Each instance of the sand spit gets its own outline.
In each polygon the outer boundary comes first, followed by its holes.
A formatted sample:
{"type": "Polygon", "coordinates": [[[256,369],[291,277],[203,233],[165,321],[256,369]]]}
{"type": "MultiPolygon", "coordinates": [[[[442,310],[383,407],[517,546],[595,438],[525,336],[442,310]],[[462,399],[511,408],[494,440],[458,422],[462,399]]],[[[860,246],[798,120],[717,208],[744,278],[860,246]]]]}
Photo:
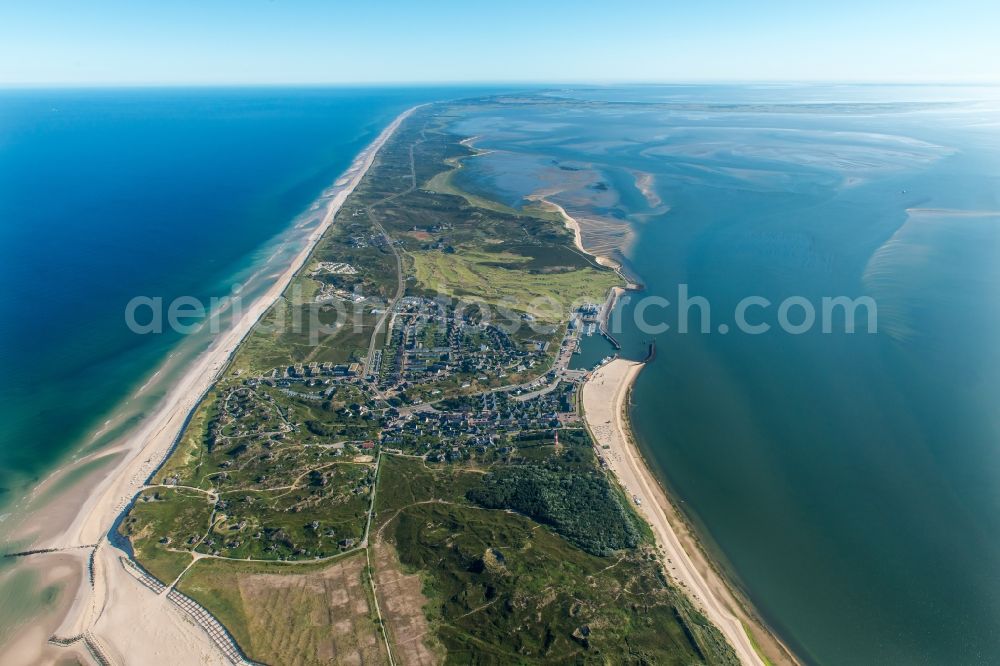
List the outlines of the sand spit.
{"type": "MultiPolygon", "coordinates": [[[[546,198],[544,194],[537,194],[525,197],[529,200],[537,203],[542,207],[559,214],[564,224],[574,234],[574,246],[581,252],[593,258],[598,264],[616,271],[628,283],[626,289],[637,289],[638,285],[634,284],[622,271],[622,264],[609,256],[611,254],[610,250],[621,250],[616,243],[603,243],[596,247],[585,247],[583,240],[584,230],[579,220],[572,216],[560,205],[546,198]]],[[[627,233],[622,233],[623,239],[627,243],[631,241],[631,236],[627,233]]],[[[603,235],[603,230],[594,230],[603,235]]]]}
{"type": "Polygon", "coordinates": [[[664,203],[655,190],[655,176],[650,173],[639,171],[633,171],[632,174],[634,178],[636,187],[646,200],[649,207],[654,209],[658,208],[664,203]]]}

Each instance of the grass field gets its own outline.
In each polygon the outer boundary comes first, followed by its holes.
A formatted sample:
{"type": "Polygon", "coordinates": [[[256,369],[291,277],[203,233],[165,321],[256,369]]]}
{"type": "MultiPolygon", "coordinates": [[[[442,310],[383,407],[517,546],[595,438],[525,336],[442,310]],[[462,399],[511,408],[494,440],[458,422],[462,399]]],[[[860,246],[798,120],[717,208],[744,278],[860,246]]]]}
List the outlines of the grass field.
{"type": "Polygon", "coordinates": [[[365,576],[366,562],[364,553],[359,552],[323,565],[265,565],[204,559],[197,562],[185,576],[179,588],[204,606],[223,623],[251,659],[274,665],[307,666],[323,664],[370,664],[387,662],[384,644],[365,576]]]}
{"type": "Polygon", "coordinates": [[[509,253],[493,253],[462,248],[454,254],[435,252],[416,252],[410,254],[417,283],[424,288],[451,298],[482,301],[494,306],[501,305],[514,311],[525,312],[543,322],[564,322],[575,304],[602,302],[612,286],[620,285],[620,279],[612,272],[583,267],[563,272],[549,271],[531,271],[520,268],[533,260],[528,256],[509,253]]]}
{"type": "Polygon", "coordinates": [[[379,604],[396,663],[417,666],[429,666],[443,662],[444,650],[427,619],[425,608],[429,600],[423,593],[423,580],[420,574],[415,572],[408,573],[404,572],[394,546],[381,537],[372,544],[372,559],[379,604]]]}

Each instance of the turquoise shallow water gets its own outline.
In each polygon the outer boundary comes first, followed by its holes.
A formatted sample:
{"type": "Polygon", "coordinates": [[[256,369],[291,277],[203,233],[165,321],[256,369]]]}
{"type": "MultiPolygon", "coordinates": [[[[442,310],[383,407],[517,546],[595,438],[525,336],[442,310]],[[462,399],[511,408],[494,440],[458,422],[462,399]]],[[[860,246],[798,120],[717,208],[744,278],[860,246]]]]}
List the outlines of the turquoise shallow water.
{"type": "MultiPolygon", "coordinates": [[[[632,416],[641,444],[683,508],[771,625],[808,663],[985,664],[1000,660],[1000,433],[995,405],[1000,397],[1000,355],[994,337],[1000,318],[1000,113],[995,89],[895,87],[683,87],[571,90],[546,97],[549,102],[488,108],[455,126],[492,153],[468,161],[462,184],[483,193],[499,187],[510,202],[543,187],[571,212],[599,217],[633,231],[625,259],[651,295],[666,297],[674,306],[647,310],[648,321],[670,323],[671,330],[657,334],[658,357],[637,379],[632,416]],[[777,304],[789,296],[803,297],[819,310],[822,296],[872,297],[878,305],[878,333],[847,335],[836,317],[830,335],[819,327],[797,336],[777,329],[777,304]],[[680,284],[711,305],[711,326],[706,333],[678,333],[680,284]],[[749,319],[775,327],[765,335],[742,335],[733,327],[735,306],[745,296],[767,297],[773,307],[753,310],[749,319]],[[587,99],[587,104],[561,102],[558,97],[587,99]]],[[[623,354],[640,357],[653,334],[637,330],[634,301],[621,307],[623,354]]],[[[593,337],[582,361],[592,363],[610,350],[593,337]]]]}

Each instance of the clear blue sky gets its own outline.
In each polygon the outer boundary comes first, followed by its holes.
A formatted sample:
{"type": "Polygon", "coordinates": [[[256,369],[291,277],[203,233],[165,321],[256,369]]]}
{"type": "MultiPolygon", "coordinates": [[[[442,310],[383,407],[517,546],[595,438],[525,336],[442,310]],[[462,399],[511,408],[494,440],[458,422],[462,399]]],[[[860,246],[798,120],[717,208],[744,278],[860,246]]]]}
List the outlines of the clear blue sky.
{"type": "Polygon", "coordinates": [[[348,83],[478,81],[534,81],[553,82],[758,80],[923,81],[1000,81],[1000,3],[996,0],[741,1],[699,0],[650,2],[630,0],[498,0],[494,2],[418,0],[403,1],[179,0],[7,0],[0,12],[0,84],[72,84],[348,83]]]}

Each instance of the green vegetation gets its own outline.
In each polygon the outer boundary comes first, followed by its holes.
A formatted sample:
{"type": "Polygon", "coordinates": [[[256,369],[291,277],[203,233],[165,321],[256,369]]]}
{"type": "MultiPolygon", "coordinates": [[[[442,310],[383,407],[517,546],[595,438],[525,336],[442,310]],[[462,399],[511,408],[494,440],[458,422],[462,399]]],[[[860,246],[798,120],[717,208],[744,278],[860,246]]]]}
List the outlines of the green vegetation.
{"type": "Polygon", "coordinates": [[[651,546],[648,529],[596,461],[588,432],[572,426],[577,384],[554,368],[574,303],[601,301],[620,278],[576,250],[558,215],[532,205],[518,210],[458,191],[450,175],[472,151],[448,130],[454,109],[428,106],[403,125],[385,147],[286,292],[241,345],[228,368],[194,413],[173,454],[138,498],[120,527],[148,572],[200,602],[223,623],[250,658],[266,663],[385,663],[387,639],[401,663],[442,659],[449,663],[736,663],[721,636],[666,579],[651,546]],[[516,331],[488,321],[486,307],[420,309],[437,296],[502,307],[501,315],[516,331]],[[393,323],[373,334],[387,307],[393,323]]]}
{"type": "Polygon", "coordinates": [[[586,474],[554,467],[533,465],[500,468],[485,477],[483,487],[469,492],[469,499],[490,508],[515,510],[547,525],[588,553],[599,555],[610,555],[616,550],[635,547],[640,538],[632,522],[609,487],[606,479],[596,474],[586,474]]]}
{"type": "Polygon", "coordinates": [[[437,501],[446,501],[456,503],[466,503],[465,497],[468,491],[479,486],[484,470],[474,465],[429,464],[420,458],[390,455],[383,455],[375,509],[376,523],[381,526],[392,520],[396,512],[412,505],[437,501]]]}
{"type": "Polygon", "coordinates": [[[489,508],[514,510],[548,526],[586,552],[596,555],[608,556],[618,550],[637,547],[642,536],[636,524],[641,522],[623,503],[621,495],[615,492],[606,475],[596,467],[589,438],[583,430],[562,430],[561,449],[558,453],[545,436],[529,435],[518,438],[516,451],[504,465],[496,465],[484,476],[480,485],[467,491],[468,500],[489,508]]]}
{"type": "Polygon", "coordinates": [[[356,445],[377,436],[380,420],[372,414],[374,405],[358,387],[349,384],[310,392],[307,386],[294,391],[264,384],[250,386],[223,380],[199,407],[174,455],[153,480],[165,487],[143,493],[123,525],[123,534],[131,538],[140,561],[156,576],[160,570],[176,575],[190,557],[179,557],[178,549],[241,559],[277,560],[333,556],[355,545],[364,535],[375,470],[371,456],[359,456],[356,445]],[[205,513],[195,522],[190,510],[194,503],[205,513]]]}
{"type": "Polygon", "coordinates": [[[205,493],[186,489],[156,488],[145,491],[139,495],[133,508],[120,526],[119,531],[131,541],[136,557],[149,572],[162,581],[172,582],[192,561],[191,553],[200,542],[208,530],[213,511],[212,498],[205,493]]]}
{"type": "Polygon", "coordinates": [[[454,255],[432,252],[414,252],[411,256],[417,283],[426,289],[457,299],[479,300],[494,306],[503,306],[519,312],[525,312],[542,321],[557,322],[564,320],[571,306],[602,301],[610,288],[621,282],[613,272],[555,264],[548,264],[531,270],[526,267],[541,264],[538,256],[528,256],[511,252],[482,252],[461,248],[454,255]]]}
{"type": "Polygon", "coordinates": [[[377,663],[386,661],[384,647],[370,599],[370,590],[364,578],[365,560],[363,553],[357,552],[322,564],[268,565],[220,560],[199,560],[189,571],[178,589],[203,605],[223,623],[251,659],[267,664],[292,664],[304,666],[334,663],[377,663]]]}
{"type": "Polygon", "coordinates": [[[479,508],[463,500],[462,495],[482,489],[482,471],[429,467],[413,458],[391,458],[383,468],[380,489],[392,489],[385,507],[379,492],[379,517],[405,568],[423,574],[427,609],[438,639],[447,651],[447,663],[497,664],[577,661],[605,663],[735,663],[716,632],[679,592],[667,585],[651,553],[645,547],[619,551],[612,557],[600,557],[585,552],[526,518],[506,511],[479,508]]]}

